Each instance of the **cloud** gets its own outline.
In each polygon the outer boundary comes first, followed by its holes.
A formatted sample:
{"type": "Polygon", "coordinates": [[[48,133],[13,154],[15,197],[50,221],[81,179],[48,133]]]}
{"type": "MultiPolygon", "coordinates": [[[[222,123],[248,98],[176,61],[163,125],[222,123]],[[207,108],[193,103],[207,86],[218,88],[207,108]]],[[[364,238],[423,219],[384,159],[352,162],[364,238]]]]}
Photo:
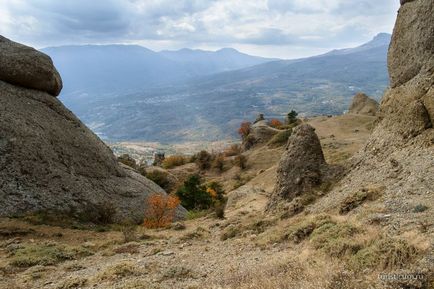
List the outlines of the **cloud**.
{"type": "Polygon", "coordinates": [[[315,51],[319,49],[342,47],[353,43],[366,41],[378,32],[391,32],[399,3],[395,0],[209,0],[61,0],[0,0],[0,33],[15,40],[40,47],[52,45],[94,43],[163,43],[173,45],[168,49],[181,45],[192,47],[214,46],[216,47],[249,45],[253,47],[304,47],[306,51],[315,51]]]}

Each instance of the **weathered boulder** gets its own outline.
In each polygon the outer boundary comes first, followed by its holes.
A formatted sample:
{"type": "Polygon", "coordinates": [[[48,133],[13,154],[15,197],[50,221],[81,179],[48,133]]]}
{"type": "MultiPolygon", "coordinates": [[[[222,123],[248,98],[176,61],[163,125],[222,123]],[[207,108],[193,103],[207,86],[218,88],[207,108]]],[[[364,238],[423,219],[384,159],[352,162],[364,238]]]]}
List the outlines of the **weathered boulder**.
{"type": "Polygon", "coordinates": [[[19,86],[47,92],[52,95],[55,96],[59,95],[62,88],[62,80],[53,63],[50,57],[32,48],[12,41],[0,35],[0,80],[19,86]]]}
{"type": "Polygon", "coordinates": [[[314,128],[307,124],[302,124],[293,129],[293,133],[289,139],[285,152],[281,158],[277,171],[277,181],[269,203],[267,208],[273,208],[282,200],[290,201],[296,197],[310,191],[321,184],[323,174],[327,168],[327,166],[319,139],[314,128]]]}
{"type": "MultiPolygon", "coordinates": [[[[126,218],[140,221],[145,211],[145,198],[152,193],[166,194],[159,186],[125,166],[121,165],[108,147],[64,106],[58,99],[47,93],[47,91],[57,95],[61,81],[47,56],[16,44],[6,44],[10,47],[1,50],[0,63],[0,127],[0,216],[12,216],[47,210],[71,214],[75,216],[109,202],[116,212],[114,218],[120,220],[126,218]],[[16,59],[23,54],[24,63],[16,59]],[[30,54],[35,57],[32,64],[30,54]],[[29,55],[25,55],[24,51],[29,51],[29,55]],[[14,79],[8,74],[13,73],[14,79]],[[40,79],[41,84],[35,83],[40,79]]],[[[178,213],[179,218],[186,211],[180,207],[178,213]]]]}
{"type": "Polygon", "coordinates": [[[358,114],[371,116],[375,116],[377,113],[379,105],[377,101],[371,98],[369,98],[366,94],[362,93],[357,93],[354,97],[350,106],[348,112],[354,114],[358,114]]]}

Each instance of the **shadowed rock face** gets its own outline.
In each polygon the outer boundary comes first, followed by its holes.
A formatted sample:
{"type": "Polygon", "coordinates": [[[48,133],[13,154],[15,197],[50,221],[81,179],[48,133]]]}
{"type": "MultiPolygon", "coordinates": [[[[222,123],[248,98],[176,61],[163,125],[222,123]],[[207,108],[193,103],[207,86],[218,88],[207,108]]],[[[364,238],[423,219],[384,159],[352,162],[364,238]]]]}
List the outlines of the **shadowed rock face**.
{"type": "Polygon", "coordinates": [[[268,208],[273,208],[282,200],[290,201],[296,197],[306,192],[310,191],[321,184],[322,180],[322,175],[327,165],[325,161],[320,142],[315,132],[314,128],[307,124],[303,124],[296,127],[288,141],[286,150],[281,159],[277,171],[277,181],[268,208]]]}
{"type": "Polygon", "coordinates": [[[58,96],[62,88],[62,80],[50,57],[32,48],[12,41],[0,35],[0,80],[19,86],[44,91],[54,96],[58,96]]]}
{"type": "MultiPolygon", "coordinates": [[[[20,215],[37,211],[52,210],[76,214],[100,204],[109,203],[117,210],[117,219],[129,218],[139,221],[143,216],[145,209],[145,198],[152,193],[166,194],[159,186],[128,168],[120,165],[109,148],[53,96],[59,93],[61,85],[60,77],[53,66],[49,57],[33,49],[25,47],[2,38],[0,48],[0,86],[0,216],[20,215]]],[[[180,207],[178,216],[182,216],[184,209],[180,207]]]]}

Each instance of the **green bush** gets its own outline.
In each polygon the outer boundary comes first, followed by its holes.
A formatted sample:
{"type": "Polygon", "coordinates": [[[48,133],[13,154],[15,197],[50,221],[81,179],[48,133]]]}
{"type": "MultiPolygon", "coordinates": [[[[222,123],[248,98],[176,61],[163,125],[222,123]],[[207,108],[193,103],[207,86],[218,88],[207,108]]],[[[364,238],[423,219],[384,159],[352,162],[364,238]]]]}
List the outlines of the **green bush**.
{"type": "Polygon", "coordinates": [[[213,203],[213,200],[211,196],[207,191],[206,187],[201,184],[201,178],[197,175],[192,175],[186,180],[181,188],[179,188],[176,194],[181,201],[181,205],[188,210],[196,210],[207,209],[211,207],[213,203]]]}

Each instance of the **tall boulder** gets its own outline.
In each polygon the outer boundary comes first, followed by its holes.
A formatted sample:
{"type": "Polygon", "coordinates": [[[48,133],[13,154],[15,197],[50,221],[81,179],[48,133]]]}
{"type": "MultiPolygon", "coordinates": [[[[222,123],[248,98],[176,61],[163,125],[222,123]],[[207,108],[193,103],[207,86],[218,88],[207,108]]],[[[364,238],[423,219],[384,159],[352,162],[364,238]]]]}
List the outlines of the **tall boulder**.
{"type": "MultiPolygon", "coordinates": [[[[59,94],[62,82],[49,57],[31,48],[13,42],[1,37],[0,42],[0,198],[0,216],[12,216],[47,210],[76,214],[108,202],[115,208],[117,219],[129,218],[139,221],[143,216],[145,209],[145,198],[152,193],[165,193],[159,186],[128,168],[120,165],[109,148],[54,96],[59,94]]],[[[183,215],[183,209],[179,208],[179,216],[183,215]]]]}
{"type": "Polygon", "coordinates": [[[296,127],[288,141],[286,149],[279,163],[277,171],[277,181],[267,209],[275,208],[281,201],[290,201],[304,193],[311,191],[322,183],[323,176],[327,169],[327,166],[319,139],[313,127],[307,124],[303,124],[296,127]]]}
{"type": "Polygon", "coordinates": [[[373,99],[368,97],[366,94],[362,93],[357,93],[354,97],[348,111],[349,113],[356,114],[371,116],[375,116],[377,113],[379,105],[377,101],[373,99]]]}

